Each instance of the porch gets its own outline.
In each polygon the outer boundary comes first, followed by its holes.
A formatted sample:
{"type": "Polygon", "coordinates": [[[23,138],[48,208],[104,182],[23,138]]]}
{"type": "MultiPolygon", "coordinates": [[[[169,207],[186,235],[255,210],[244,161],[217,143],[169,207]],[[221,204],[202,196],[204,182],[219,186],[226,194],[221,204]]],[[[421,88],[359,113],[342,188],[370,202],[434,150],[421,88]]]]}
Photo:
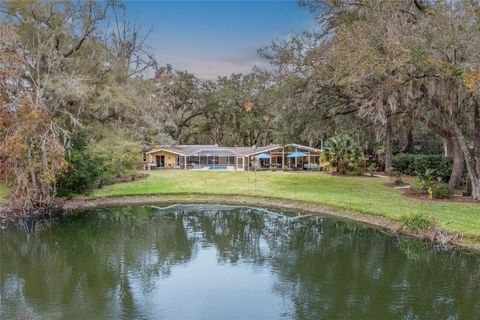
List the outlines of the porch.
{"type": "Polygon", "coordinates": [[[254,165],[256,161],[258,164],[257,170],[284,170],[293,171],[316,170],[320,170],[321,166],[321,152],[319,149],[293,144],[265,151],[260,153],[269,157],[259,157],[259,154],[249,155],[247,159],[248,163],[248,170],[253,170],[255,169],[254,165]]]}

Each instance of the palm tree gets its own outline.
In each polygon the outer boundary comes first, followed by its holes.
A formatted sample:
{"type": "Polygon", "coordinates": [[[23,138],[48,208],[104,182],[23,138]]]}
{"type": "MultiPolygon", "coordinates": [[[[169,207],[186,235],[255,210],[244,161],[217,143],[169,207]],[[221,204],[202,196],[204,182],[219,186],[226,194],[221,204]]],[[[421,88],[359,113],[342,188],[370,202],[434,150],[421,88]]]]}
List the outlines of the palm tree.
{"type": "Polygon", "coordinates": [[[324,155],[325,159],[333,166],[337,168],[337,172],[344,175],[346,168],[356,167],[361,159],[361,151],[351,136],[347,134],[342,134],[330,138],[326,141],[324,151],[324,155]]]}

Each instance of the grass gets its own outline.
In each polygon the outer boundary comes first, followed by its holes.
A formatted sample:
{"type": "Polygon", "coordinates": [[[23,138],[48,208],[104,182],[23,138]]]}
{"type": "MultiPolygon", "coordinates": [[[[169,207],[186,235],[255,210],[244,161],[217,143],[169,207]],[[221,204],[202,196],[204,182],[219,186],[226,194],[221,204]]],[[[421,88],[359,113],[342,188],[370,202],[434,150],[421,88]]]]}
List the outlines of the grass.
{"type": "Polygon", "coordinates": [[[410,214],[403,215],[400,217],[400,221],[403,228],[407,230],[416,232],[421,231],[425,231],[430,228],[434,226],[434,222],[433,218],[430,217],[420,213],[408,213],[410,214]]]}
{"type": "Polygon", "coordinates": [[[165,193],[172,193],[187,194],[192,193],[240,196],[272,197],[325,205],[329,207],[346,209],[361,213],[386,217],[395,221],[400,221],[401,217],[409,213],[417,213],[424,214],[434,217],[437,226],[445,230],[480,239],[480,204],[454,203],[414,200],[403,197],[402,191],[387,187],[388,179],[364,177],[340,177],[322,173],[260,172],[256,174],[256,182],[254,172],[213,172],[164,170],[166,171],[152,171],[147,179],[104,187],[93,192],[90,196],[94,198],[160,194],[165,193]]]}
{"type": "Polygon", "coordinates": [[[5,204],[7,201],[6,196],[7,196],[9,192],[6,186],[0,184],[0,204],[5,204]]]}

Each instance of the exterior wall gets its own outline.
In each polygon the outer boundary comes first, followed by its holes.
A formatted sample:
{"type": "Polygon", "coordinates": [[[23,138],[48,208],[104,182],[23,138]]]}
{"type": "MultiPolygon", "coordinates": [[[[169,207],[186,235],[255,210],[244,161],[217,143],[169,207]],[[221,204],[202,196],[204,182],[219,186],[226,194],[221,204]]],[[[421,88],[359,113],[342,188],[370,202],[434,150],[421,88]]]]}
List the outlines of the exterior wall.
{"type": "Polygon", "coordinates": [[[147,155],[147,160],[149,164],[156,164],[156,156],[162,156],[162,154],[165,158],[165,167],[168,168],[176,168],[177,163],[176,158],[177,160],[177,156],[176,154],[164,151],[160,151],[158,152],[152,153],[147,155]]]}

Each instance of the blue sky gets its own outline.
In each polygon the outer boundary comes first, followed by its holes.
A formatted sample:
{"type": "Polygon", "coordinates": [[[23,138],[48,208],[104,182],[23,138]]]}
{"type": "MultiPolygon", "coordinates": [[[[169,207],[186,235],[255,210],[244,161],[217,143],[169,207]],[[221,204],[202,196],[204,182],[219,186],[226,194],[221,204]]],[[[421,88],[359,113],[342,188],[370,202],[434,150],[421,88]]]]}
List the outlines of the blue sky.
{"type": "Polygon", "coordinates": [[[142,26],[144,29],[153,28],[147,44],[152,48],[158,61],[162,64],[170,63],[176,69],[189,71],[204,79],[213,79],[220,75],[226,75],[236,72],[249,72],[254,65],[266,67],[267,63],[257,56],[257,49],[269,45],[274,38],[285,38],[293,34],[297,34],[312,25],[313,20],[307,9],[300,7],[296,1],[234,1],[230,0],[218,1],[179,1],[158,1],[126,1],[128,17],[142,26]]]}

